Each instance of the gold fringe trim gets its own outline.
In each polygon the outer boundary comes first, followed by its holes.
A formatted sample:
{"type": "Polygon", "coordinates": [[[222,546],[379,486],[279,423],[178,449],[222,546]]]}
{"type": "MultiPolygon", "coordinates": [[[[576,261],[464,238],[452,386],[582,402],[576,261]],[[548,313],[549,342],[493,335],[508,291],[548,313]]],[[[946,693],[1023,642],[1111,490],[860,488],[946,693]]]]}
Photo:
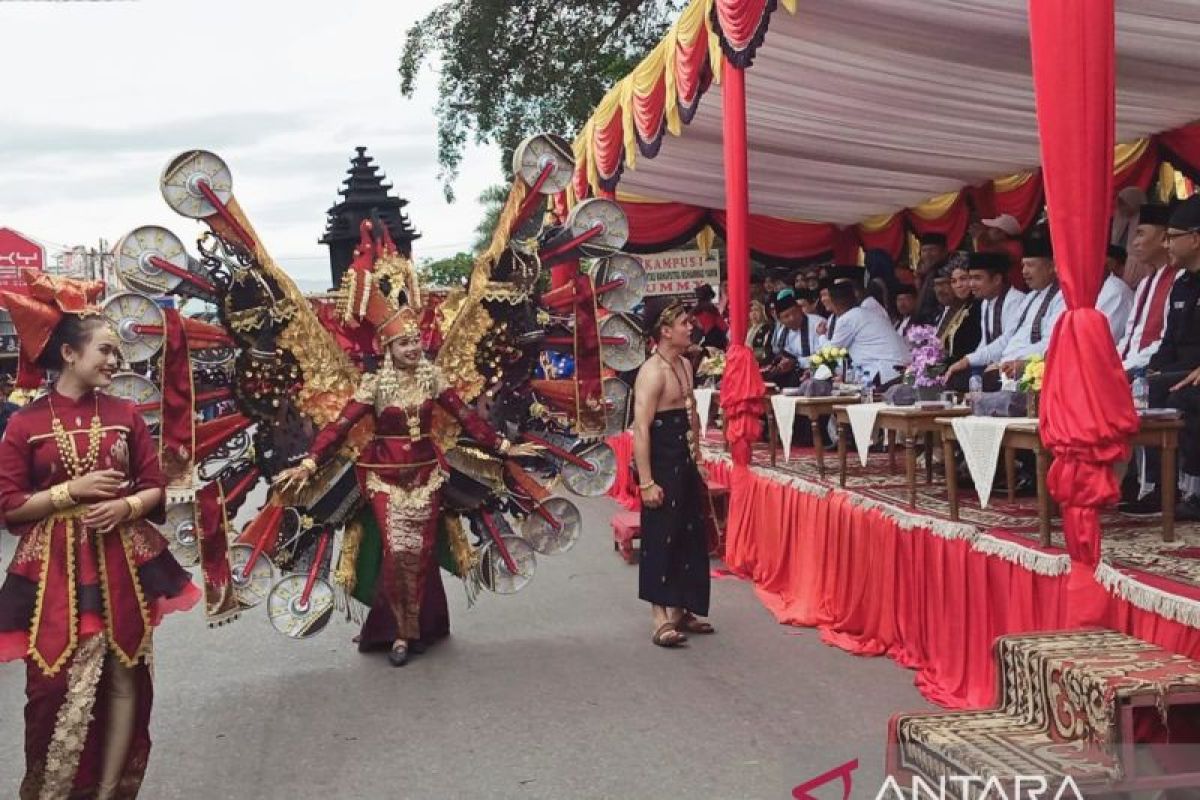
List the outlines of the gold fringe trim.
{"type": "Polygon", "coordinates": [[[364,531],[362,525],[355,519],[345,526],[339,560],[333,578],[335,584],[340,587],[349,595],[355,590],[357,581],[356,566],[364,531]]]}
{"type": "Polygon", "coordinates": [[[41,574],[38,582],[32,626],[29,636],[28,657],[33,660],[47,677],[55,676],[75,651],[78,644],[78,621],[75,552],[75,535],[78,529],[78,520],[82,515],[82,506],[72,510],[51,516],[41,524],[50,526],[42,552],[41,574]],[[53,527],[58,520],[65,522],[68,611],[67,609],[68,644],[64,651],[51,665],[35,647],[42,619],[50,562],[50,555],[53,537],[53,527]]]}
{"type": "Polygon", "coordinates": [[[77,653],[68,673],[68,689],[64,701],[57,714],[54,731],[47,751],[44,776],[39,796],[40,800],[60,800],[70,795],[91,722],[99,683],[102,675],[106,651],[104,634],[87,638],[77,653]]]}
{"type": "Polygon", "coordinates": [[[143,637],[132,654],[127,654],[118,643],[115,635],[113,610],[109,588],[108,564],[104,546],[98,541],[96,546],[104,608],[105,624],[111,643],[113,652],[124,666],[130,668],[134,667],[149,649],[151,625],[147,605],[133,559],[127,529],[130,525],[126,524],[114,532],[98,533],[96,536],[119,535],[125,559],[125,564],[129,571],[143,625],[143,637]]]}
{"type": "Polygon", "coordinates": [[[470,280],[472,293],[481,292],[490,279],[492,268],[508,247],[517,214],[529,191],[529,187],[520,179],[514,179],[509,195],[499,217],[488,248],[477,257],[470,280]]]}
{"type": "Polygon", "coordinates": [[[458,569],[457,577],[465,579],[472,572],[478,563],[479,555],[477,551],[471,544],[465,532],[461,517],[455,515],[447,517],[443,520],[450,550],[458,569]]]}
{"type": "Polygon", "coordinates": [[[986,534],[980,533],[972,544],[972,550],[987,555],[994,556],[1043,576],[1056,577],[1068,574],[1071,569],[1071,561],[1069,555],[1047,553],[1021,544],[986,534]]]}
{"type": "Polygon", "coordinates": [[[1102,562],[1096,568],[1094,575],[1097,582],[1111,593],[1142,610],[1157,614],[1173,621],[1195,628],[1200,628],[1200,602],[1178,595],[1171,594],[1160,589],[1144,584],[1121,572],[1109,564],[1102,562]]]}

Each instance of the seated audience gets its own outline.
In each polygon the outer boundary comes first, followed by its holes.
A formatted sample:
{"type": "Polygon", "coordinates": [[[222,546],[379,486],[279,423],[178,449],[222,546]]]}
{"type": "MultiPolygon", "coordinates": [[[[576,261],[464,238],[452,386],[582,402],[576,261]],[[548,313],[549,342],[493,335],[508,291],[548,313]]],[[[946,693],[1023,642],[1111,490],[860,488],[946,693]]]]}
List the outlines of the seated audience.
{"type": "Polygon", "coordinates": [[[906,284],[898,286],[895,297],[895,304],[896,312],[893,326],[903,338],[908,330],[915,322],[915,317],[917,293],[914,286],[906,284]]]}
{"type": "Polygon", "coordinates": [[[1119,269],[1124,265],[1125,250],[1113,245],[1109,245],[1106,261],[1105,279],[1101,286],[1095,307],[1104,314],[1108,320],[1114,343],[1119,342],[1123,335],[1133,304],[1133,291],[1121,277],[1119,269]]]}
{"type": "Polygon", "coordinates": [[[984,370],[984,387],[989,391],[1000,387],[1001,376],[1016,380],[1024,370],[1024,362],[1032,355],[1045,355],[1055,323],[1066,306],[1058,285],[1048,229],[1039,229],[1025,239],[1023,268],[1025,281],[1030,291],[1024,298],[1015,327],[1002,332],[998,338],[980,345],[975,351],[949,366],[948,375],[963,371],[984,370]]]}
{"type": "MultiPolygon", "coordinates": [[[[1149,361],[1149,406],[1156,408],[1175,408],[1182,412],[1184,427],[1179,439],[1181,460],[1180,499],[1176,507],[1176,518],[1190,520],[1200,519],[1200,403],[1200,196],[1193,196],[1179,205],[1171,214],[1166,238],[1172,264],[1184,270],[1172,287],[1161,344],[1149,361]]],[[[1161,487],[1156,486],[1150,494],[1135,502],[1122,504],[1119,509],[1128,513],[1157,513],[1161,508],[1161,487]]],[[[1147,454],[1146,474],[1148,478],[1159,475],[1159,453],[1150,450],[1147,454]]]]}
{"type": "Polygon", "coordinates": [[[882,387],[899,381],[904,369],[910,362],[909,348],[885,316],[860,308],[853,283],[834,283],[829,292],[830,300],[836,315],[836,324],[828,335],[829,345],[847,349],[852,364],[864,369],[882,387]]]}

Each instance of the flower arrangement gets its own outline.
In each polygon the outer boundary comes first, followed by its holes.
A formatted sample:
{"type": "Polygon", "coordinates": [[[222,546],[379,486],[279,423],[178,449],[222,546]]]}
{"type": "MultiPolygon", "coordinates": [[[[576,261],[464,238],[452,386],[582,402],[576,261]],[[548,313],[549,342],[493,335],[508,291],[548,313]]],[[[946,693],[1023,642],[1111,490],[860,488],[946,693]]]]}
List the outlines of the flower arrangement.
{"type": "Polygon", "coordinates": [[[810,364],[813,370],[813,378],[817,380],[831,380],[839,366],[843,367],[843,374],[845,361],[848,357],[847,349],[828,345],[821,348],[810,357],[810,364]]]}
{"type": "Polygon", "coordinates": [[[1025,363],[1023,372],[1018,384],[1021,391],[1028,392],[1041,392],[1045,368],[1045,361],[1042,355],[1031,355],[1025,363]]]}
{"type": "Polygon", "coordinates": [[[832,369],[839,365],[842,361],[848,357],[848,352],[846,348],[830,346],[826,346],[819,349],[815,354],[810,357],[810,362],[814,367],[827,366],[832,369]]]}
{"type": "Polygon", "coordinates": [[[906,371],[906,376],[911,384],[917,387],[937,387],[945,384],[945,350],[934,326],[926,325],[917,325],[909,328],[905,337],[911,349],[911,362],[906,371]]]}
{"type": "Polygon", "coordinates": [[[724,351],[714,348],[706,348],[705,354],[697,370],[697,377],[714,378],[720,378],[724,374],[726,360],[724,351]]]}

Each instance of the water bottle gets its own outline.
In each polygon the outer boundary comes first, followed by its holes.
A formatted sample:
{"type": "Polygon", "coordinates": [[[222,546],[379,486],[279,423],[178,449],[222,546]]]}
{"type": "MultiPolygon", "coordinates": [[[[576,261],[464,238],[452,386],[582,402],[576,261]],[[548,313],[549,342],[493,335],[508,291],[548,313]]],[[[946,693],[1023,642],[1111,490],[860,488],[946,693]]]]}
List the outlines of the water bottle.
{"type": "Polygon", "coordinates": [[[968,384],[968,402],[974,408],[978,403],[983,393],[983,376],[977,371],[972,371],[968,384]]]}
{"type": "Polygon", "coordinates": [[[1131,385],[1132,398],[1135,409],[1139,411],[1149,408],[1149,386],[1145,376],[1145,370],[1138,370],[1135,375],[1131,385]]]}

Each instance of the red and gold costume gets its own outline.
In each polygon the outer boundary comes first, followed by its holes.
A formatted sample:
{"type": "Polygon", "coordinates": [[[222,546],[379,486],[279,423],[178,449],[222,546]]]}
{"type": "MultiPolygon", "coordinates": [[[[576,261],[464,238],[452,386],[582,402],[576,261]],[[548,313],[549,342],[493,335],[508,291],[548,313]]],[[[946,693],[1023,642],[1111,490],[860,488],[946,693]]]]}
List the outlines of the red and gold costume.
{"type": "Polygon", "coordinates": [[[490,450],[498,451],[505,445],[499,434],[465,405],[457,393],[447,386],[438,368],[424,360],[412,371],[397,370],[386,364],[379,372],[365,374],[353,399],[345,405],[338,417],[317,435],[309,455],[318,464],[333,454],[349,432],[361,419],[374,415],[374,433],[355,461],[359,484],[380,531],[382,542],[382,569],[372,609],[364,627],[361,643],[367,645],[421,639],[421,607],[430,573],[434,567],[434,551],[441,505],[441,489],[449,470],[431,436],[435,406],[454,416],[473,439],[490,450]]]}
{"type": "MultiPolygon", "coordinates": [[[[93,797],[99,780],[109,691],[113,663],[131,669],[136,701],[132,735],[115,797],[136,797],[150,750],[148,728],[152,691],[149,665],[153,628],[167,612],[189,609],[201,595],[167,549],[165,540],[147,519],[135,519],[104,533],[82,525],[87,505],[75,504],[32,523],[8,523],[9,531],[21,539],[0,592],[0,661],[27,661],[26,770],[20,798],[93,797]]],[[[0,508],[7,514],[23,506],[32,495],[77,477],[81,461],[91,469],[114,469],[126,476],[121,496],[167,485],[158,462],[157,445],[132,403],[92,391],[75,400],[52,390],[12,415],[0,445],[0,508]]],[[[39,341],[43,348],[49,336],[38,337],[18,313],[13,316],[22,337],[22,359],[38,355],[25,349],[39,341]]],[[[10,309],[30,301],[3,297],[10,309]]],[[[52,307],[45,324],[61,316],[61,308],[52,307]]],[[[150,517],[161,516],[161,507],[144,509],[150,517]]]]}

